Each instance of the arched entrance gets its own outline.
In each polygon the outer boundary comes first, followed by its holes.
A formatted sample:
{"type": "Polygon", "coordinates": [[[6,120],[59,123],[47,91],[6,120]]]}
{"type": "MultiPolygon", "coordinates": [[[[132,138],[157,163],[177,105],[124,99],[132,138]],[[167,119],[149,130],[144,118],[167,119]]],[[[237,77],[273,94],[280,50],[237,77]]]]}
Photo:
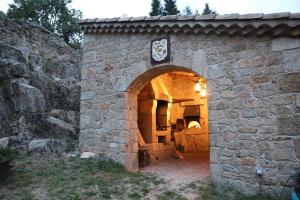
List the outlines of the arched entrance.
{"type": "MultiPolygon", "coordinates": [[[[189,166],[195,170],[206,170],[205,174],[209,173],[209,147],[208,124],[208,116],[206,86],[206,82],[205,78],[189,69],[184,67],[165,65],[150,69],[141,75],[130,84],[126,91],[126,99],[127,111],[125,115],[127,119],[132,138],[129,142],[131,153],[128,157],[125,164],[127,168],[137,170],[138,168],[148,170],[150,166],[170,167],[176,158],[174,168],[179,167],[185,168],[189,166]],[[184,160],[181,165],[180,159],[184,160]]],[[[192,172],[191,176],[196,176],[192,172]]]]}

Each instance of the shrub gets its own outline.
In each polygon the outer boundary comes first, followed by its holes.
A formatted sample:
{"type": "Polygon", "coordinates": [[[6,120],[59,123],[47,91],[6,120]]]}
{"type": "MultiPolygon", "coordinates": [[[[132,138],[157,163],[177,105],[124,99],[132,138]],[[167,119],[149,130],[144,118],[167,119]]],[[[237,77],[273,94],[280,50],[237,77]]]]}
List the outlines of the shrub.
{"type": "Polygon", "coordinates": [[[0,163],[3,162],[10,162],[12,161],[17,157],[18,153],[16,150],[11,150],[7,148],[0,148],[0,163]]]}

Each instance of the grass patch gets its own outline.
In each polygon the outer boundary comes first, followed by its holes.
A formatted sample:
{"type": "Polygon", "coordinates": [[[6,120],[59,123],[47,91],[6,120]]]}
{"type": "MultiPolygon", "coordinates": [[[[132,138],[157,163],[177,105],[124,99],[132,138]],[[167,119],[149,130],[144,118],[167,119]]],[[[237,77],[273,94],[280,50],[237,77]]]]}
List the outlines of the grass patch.
{"type": "Polygon", "coordinates": [[[205,182],[193,182],[180,188],[177,188],[159,177],[148,174],[132,173],[127,171],[119,164],[109,161],[82,160],[78,158],[63,159],[39,157],[26,157],[22,156],[15,159],[15,174],[7,179],[0,188],[0,199],[28,200],[35,199],[39,199],[39,195],[45,196],[52,200],[69,200],[110,199],[147,199],[170,200],[183,200],[190,199],[191,194],[195,199],[210,200],[272,200],[271,198],[260,196],[247,196],[228,188],[222,191],[217,190],[212,184],[208,184],[209,180],[205,182]]]}
{"type": "Polygon", "coordinates": [[[161,194],[157,195],[157,199],[160,200],[189,200],[183,196],[182,195],[177,193],[177,192],[166,190],[168,191],[166,191],[161,194]]]}
{"type": "MultiPolygon", "coordinates": [[[[72,158],[67,160],[51,158],[33,157],[25,157],[16,160],[15,175],[7,179],[4,183],[4,187],[0,188],[0,192],[2,195],[3,199],[22,199],[25,193],[16,192],[21,190],[26,191],[31,191],[38,187],[46,188],[47,195],[51,197],[51,199],[68,199],[72,200],[81,199],[121,199],[125,196],[127,196],[131,199],[139,199],[144,195],[148,193],[152,185],[156,184],[158,178],[155,178],[151,176],[128,172],[119,164],[109,161],[82,160],[77,158],[72,158]]],[[[28,192],[28,198],[33,196],[28,192]]]]}
{"type": "Polygon", "coordinates": [[[214,200],[221,200],[219,199],[228,200],[277,200],[268,196],[259,195],[249,196],[238,191],[233,188],[228,187],[221,190],[216,188],[212,183],[206,184],[208,183],[197,181],[189,184],[182,188],[180,189],[184,191],[184,190],[191,189],[197,192],[199,197],[201,197],[201,199],[214,200]]]}
{"type": "Polygon", "coordinates": [[[20,195],[20,200],[34,200],[34,196],[28,191],[22,191],[20,195]]]}

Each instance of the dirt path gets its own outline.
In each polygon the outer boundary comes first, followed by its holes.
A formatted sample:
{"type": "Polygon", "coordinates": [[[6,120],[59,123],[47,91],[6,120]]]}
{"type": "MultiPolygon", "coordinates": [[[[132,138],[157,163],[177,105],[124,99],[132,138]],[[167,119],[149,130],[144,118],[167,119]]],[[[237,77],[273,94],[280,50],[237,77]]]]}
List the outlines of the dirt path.
{"type": "MultiPolygon", "coordinates": [[[[208,153],[186,153],[182,155],[185,156],[183,160],[173,158],[168,160],[160,161],[147,167],[141,169],[141,173],[149,173],[154,174],[160,177],[163,177],[167,182],[165,190],[173,191],[189,199],[199,199],[198,195],[192,192],[187,186],[192,183],[196,181],[203,181],[208,180],[210,176],[209,161],[209,157],[208,153]]],[[[150,194],[151,197],[151,193],[156,191],[152,191],[150,194]]],[[[163,188],[160,189],[163,190],[163,188]]]]}

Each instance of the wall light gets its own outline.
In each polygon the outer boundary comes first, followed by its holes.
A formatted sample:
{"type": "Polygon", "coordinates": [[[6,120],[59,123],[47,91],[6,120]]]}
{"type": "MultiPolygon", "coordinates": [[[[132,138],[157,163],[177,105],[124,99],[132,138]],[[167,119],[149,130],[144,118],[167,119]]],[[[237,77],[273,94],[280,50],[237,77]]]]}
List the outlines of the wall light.
{"type": "Polygon", "coordinates": [[[207,93],[206,89],[202,88],[204,89],[201,89],[200,93],[201,97],[206,97],[207,93]]]}
{"type": "Polygon", "coordinates": [[[195,85],[195,91],[196,93],[200,93],[201,89],[201,84],[197,81],[195,85]]]}

